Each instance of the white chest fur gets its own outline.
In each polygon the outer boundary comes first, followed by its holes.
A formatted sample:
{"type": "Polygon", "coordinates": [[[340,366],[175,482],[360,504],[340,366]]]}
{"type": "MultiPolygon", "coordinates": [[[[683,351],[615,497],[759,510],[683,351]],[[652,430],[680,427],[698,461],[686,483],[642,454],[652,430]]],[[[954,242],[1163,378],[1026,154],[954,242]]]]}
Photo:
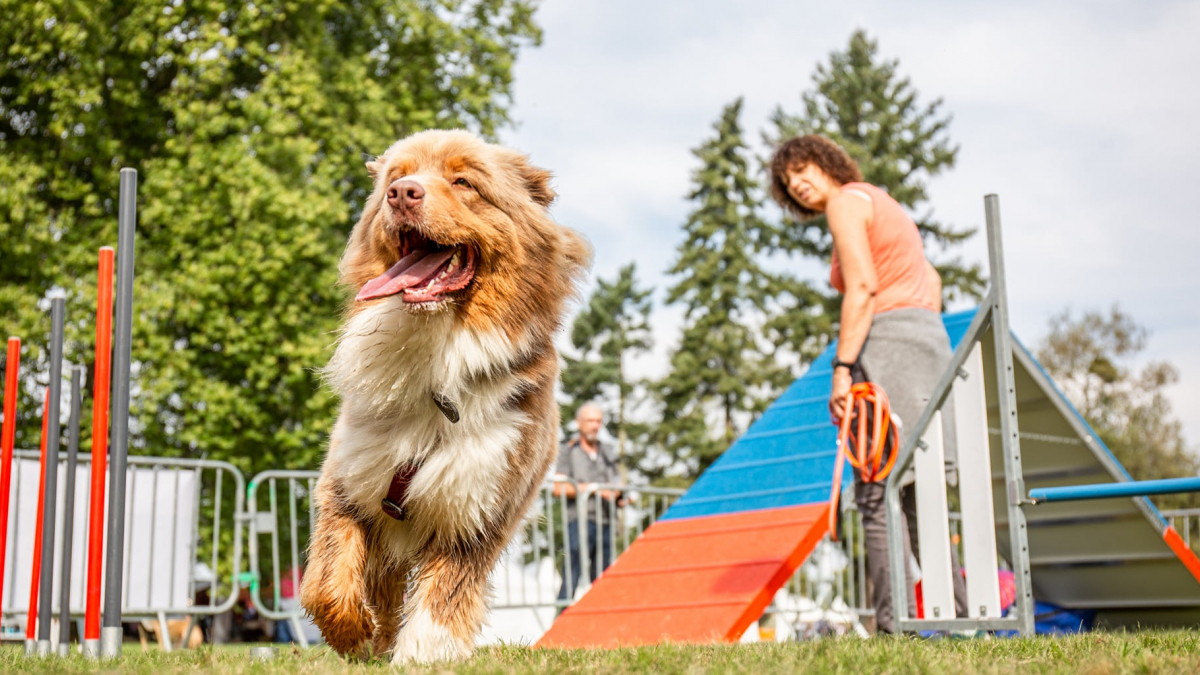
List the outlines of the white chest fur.
{"type": "Polygon", "coordinates": [[[377,510],[397,467],[408,462],[419,467],[408,489],[408,500],[434,521],[429,526],[464,534],[478,530],[495,508],[500,495],[499,480],[509,465],[509,457],[520,440],[527,416],[505,404],[523,383],[507,370],[517,350],[502,334],[472,331],[459,324],[451,311],[424,316],[411,314],[398,307],[399,298],[388,298],[349,320],[325,373],[342,400],[342,410],[331,444],[331,464],[348,498],[365,512],[377,510]],[[432,392],[444,394],[457,405],[461,421],[452,424],[433,403],[432,392]]]}

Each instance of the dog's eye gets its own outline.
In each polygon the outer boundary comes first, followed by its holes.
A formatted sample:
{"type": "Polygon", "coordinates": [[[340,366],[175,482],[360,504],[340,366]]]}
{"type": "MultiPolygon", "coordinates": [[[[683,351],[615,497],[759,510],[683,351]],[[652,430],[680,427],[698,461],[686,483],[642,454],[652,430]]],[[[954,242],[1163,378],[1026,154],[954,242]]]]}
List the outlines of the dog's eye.
{"type": "Polygon", "coordinates": [[[466,188],[472,188],[471,184],[464,178],[460,177],[455,180],[452,184],[455,186],[460,186],[466,188]]]}

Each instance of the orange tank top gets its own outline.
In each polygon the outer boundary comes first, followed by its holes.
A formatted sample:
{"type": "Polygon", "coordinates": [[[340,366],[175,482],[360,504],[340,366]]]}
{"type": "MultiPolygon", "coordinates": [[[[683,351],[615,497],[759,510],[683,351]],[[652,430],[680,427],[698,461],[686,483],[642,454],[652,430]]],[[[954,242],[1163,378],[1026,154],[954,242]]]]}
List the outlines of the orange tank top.
{"type": "MultiPolygon", "coordinates": [[[[867,226],[867,236],[877,279],[877,290],[874,310],[876,314],[902,308],[921,308],[937,311],[939,301],[926,264],[921,236],[915,224],[900,204],[882,189],[866,183],[849,183],[842,186],[842,192],[857,191],[871,197],[872,217],[867,226]]],[[[833,255],[830,282],[838,292],[845,293],[845,286],[836,250],[833,255]]]]}

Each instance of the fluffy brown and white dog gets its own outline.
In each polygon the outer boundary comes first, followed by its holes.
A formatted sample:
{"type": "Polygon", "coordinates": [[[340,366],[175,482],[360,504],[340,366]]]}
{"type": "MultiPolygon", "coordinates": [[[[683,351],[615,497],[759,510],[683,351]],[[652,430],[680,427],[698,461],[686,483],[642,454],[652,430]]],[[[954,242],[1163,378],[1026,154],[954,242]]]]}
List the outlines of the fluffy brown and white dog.
{"type": "Polygon", "coordinates": [[[530,165],[524,156],[463,131],[424,131],[400,141],[366,166],[376,185],[352,234],[340,266],[341,280],[355,293],[326,376],[342,400],[316,491],[318,513],[300,600],[335,651],[359,656],[390,651],[395,662],[455,659],[469,656],[485,615],[488,575],[527,511],[555,455],[559,412],[552,394],[559,369],[552,338],[590,262],[590,247],[578,234],[555,223],[546,211],[554,196],[548,172],[530,165]]]}

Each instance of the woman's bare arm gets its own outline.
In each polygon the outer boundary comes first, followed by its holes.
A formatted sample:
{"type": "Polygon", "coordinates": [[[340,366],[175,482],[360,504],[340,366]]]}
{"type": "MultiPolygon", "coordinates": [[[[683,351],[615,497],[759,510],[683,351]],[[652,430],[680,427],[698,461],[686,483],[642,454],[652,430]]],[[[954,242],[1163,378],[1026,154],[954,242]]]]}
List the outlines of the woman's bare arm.
{"type": "MultiPolygon", "coordinates": [[[[877,288],[877,277],[867,237],[867,227],[873,214],[870,203],[850,196],[838,195],[828,203],[826,214],[840,266],[845,289],[842,302],[837,359],[850,364],[857,360],[870,329],[874,311],[877,288]]],[[[833,417],[840,420],[844,414],[845,398],[851,387],[852,375],[844,368],[834,368],[829,409],[833,417]]]]}
{"type": "Polygon", "coordinates": [[[851,362],[856,360],[869,332],[874,311],[877,288],[877,277],[867,237],[867,226],[872,216],[871,204],[862,200],[840,195],[830,201],[826,213],[835,249],[839,259],[845,290],[842,305],[837,356],[840,361],[851,362]]]}
{"type": "Polygon", "coordinates": [[[940,275],[932,263],[926,260],[926,273],[930,280],[931,293],[932,297],[929,299],[935,311],[942,312],[942,292],[943,288],[940,275]]]}

